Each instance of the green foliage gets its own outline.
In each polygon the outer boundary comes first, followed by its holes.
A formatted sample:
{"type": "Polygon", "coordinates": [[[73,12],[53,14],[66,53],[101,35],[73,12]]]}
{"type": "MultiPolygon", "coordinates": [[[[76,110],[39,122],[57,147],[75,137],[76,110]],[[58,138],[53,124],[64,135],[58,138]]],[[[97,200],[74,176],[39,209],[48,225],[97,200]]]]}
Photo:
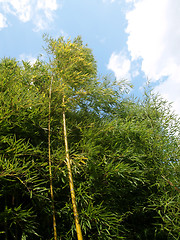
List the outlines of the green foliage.
{"type": "Polygon", "coordinates": [[[97,75],[96,63],[91,51],[82,41],[79,37],[73,41],[60,38],[55,40],[45,35],[50,62],[46,63],[38,59],[33,66],[26,62],[20,63],[13,59],[4,58],[0,62],[0,205],[0,239],[37,239],[48,240],[53,238],[52,209],[49,187],[48,154],[48,93],[50,81],[53,75],[51,111],[51,139],[53,183],[57,223],[57,230],[59,239],[76,239],[75,227],[73,216],[68,183],[68,174],[66,169],[62,125],[62,97],[65,96],[65,101],[69,146],[80,221],[84,239],[158,239],[176,240],[180,238],[179,210],[180,202],[180,170],[179,159],[180,155],[179,144],[179,120],[170,110],[169,104],[159,97],[152,94],[147,90],[142,99],[138,101],[124,95],[124,84],[118,86],[105,78],[98,80],[97,75]]]}

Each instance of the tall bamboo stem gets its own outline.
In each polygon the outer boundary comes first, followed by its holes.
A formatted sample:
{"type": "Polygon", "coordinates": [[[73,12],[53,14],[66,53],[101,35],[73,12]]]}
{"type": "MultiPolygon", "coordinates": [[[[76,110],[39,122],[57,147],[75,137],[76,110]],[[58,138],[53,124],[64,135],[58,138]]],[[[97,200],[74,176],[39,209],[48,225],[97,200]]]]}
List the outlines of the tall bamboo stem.
{"type": "MultiPolygon", "coordinates": [[[[77,209],[75,193],[74,187],[72,174],[71,167],[69,152],[68,145],[67,134],[66,123],[65,108],[63,108],[63,119],[64,137],[65,147],[66,159],[67,169],[68,167],[69,182],[71,197],[73,209],[74,216],[76,228],[77,235],[77,239],[79,240],[83,240],[81,228],[79,222],[78,212],[77,209]]],[[[63,97],[63,107],[64,105],[64,95],[63,97]]]]}
{"type": "Polygon", "coordinates": [[[51,78],[51,82],[49,90],[49,110],[48,127],[48,144],[49,160],[49,169],[50,185],[50,191],[52,204],[53,218],[53,222],[54,236],[54,240],[57,240],[57,233],[56,224],[55,209],[54,200],[53,187],[52,172],[52,168],[51,151],[51,122],[50,124],[51,116],[51,92],[52,84],[52,80],[51,78]]]}

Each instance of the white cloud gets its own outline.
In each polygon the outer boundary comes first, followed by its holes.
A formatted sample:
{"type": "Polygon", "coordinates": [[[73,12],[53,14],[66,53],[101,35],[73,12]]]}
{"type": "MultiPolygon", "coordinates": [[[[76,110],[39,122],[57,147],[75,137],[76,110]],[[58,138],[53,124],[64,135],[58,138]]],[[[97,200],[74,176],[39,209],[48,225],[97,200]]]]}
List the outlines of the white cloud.
{"type": "Polygon", "coordinates": [[[135,2],[137,0],[126,0],[127,3],[131,2],[135,2]]]}
{"type": "Polygon", "coordinates": [[[112,3],[116,1],[114,0],[102,0],[104,4],[105,3],[112,3]]]}
{"type": "Polygon", "coordinates": [[[53,15],[54,11],[56,11],[59,5],[55,2],[58,0],[0,0],[0,7],[1,5],[4,12],[4,14],[10,14],[8,13],[15,15],[20,21],[25,22],[31,21],[33,22],[35,26],[35,30],[38,31],[47,28],[49,22],[53,21],[53,15]]]}
{"type": "Polygon", "coordinates": [[[22,60],[30,62],[31,66],[32,65],[36,62],[37,58],[36,58],[31,55],[27,55],[23,53],[23,55],[22,53],[19,57],[19,60],[22,61],[22,60]]]}
{"type": "Polygon", "coordinates": [[[47,0],[46,1],[42,0],[38,0],[37,5],[38,8],[40,9],[44,9],[49,11],[49,10],[53,11],[51,10],[56,10],[57,9],[57,5],[56,0],[47,1],[47,0]]]}
{"type": "Polygon", "coordinates": [[[108,66],[107,67],[108,69],[113,71],[117,80],[126,79],[130,80],[130,75],[129,70],[130,72],[131,63],[129,59],[121,52],[118,54],[117,54],[114,52],[113,52],[109,60],[108,66]]]}
{"type": "Polygon", "coordinates": [[[161,83],[156,87],[155,86],[154,92],[159,93],[160,93],[162,97],[166,99],[170,102],[172,102],[173,111],[174,109],[180,116],[180,80],[178,76],[180,76],[180,68],[178,65],[176,70],[174,70],[174,73],[169,76],[166,81],[164,81],[161,83]]]}
{"type": "Polygon", "coordinates": [[[6,17],[2,14],[0,12],[0,30],[3,28],[7,27],[6,17]]]}
{"type": "Polygon", "coordinates": [[[30,20],[31,16],[31,7],[30,0],[8,0],[4,2],[7,4],[7,9],[9,9],[9,12],[17,16],[22,22],[26,22],[30,20]]]}
{"type": "Polygon", "coordinates": [[[42,0],[38,0],[37,3],[37,9],[42,10],[44,11],[45,15],[47,18],[47,19],[51,20],[53,19],[52,12],[56,10],[57,10],[58,6],[57,5],[56,0],[50,0],[52,1],[45,0],[47,1],[42,0]]]}
{"type": "MultiPolygon", "coordinates": [[[[138,1],[136,0],[134,4],[134,8],[125,15],[128,22],[128,25],[126,30],[129,35],[127,43],[129,51],[133,60],[141,59],[142,61],[141,69],[147,77],[155,81],[166,77],[166,80],[159,85],[155,90],[160,92],[167,100],[175,102],[174,106],[178,106],[180,87],[180,52],[179,48],[180,38],[180,31],[179,27],[180,17],[180,0],[144,0],[138,1]]],[[[180,106],[175,108],[180,114],[180,106]]],[[[126,0],[127,3],[133,0],[126,0]]]]}

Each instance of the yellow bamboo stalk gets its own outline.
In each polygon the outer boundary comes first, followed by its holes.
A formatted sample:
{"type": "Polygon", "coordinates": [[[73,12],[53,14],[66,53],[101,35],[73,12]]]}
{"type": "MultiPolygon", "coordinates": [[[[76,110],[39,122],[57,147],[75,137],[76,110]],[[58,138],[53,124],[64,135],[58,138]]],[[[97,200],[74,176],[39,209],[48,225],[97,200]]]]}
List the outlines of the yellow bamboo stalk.
{"type": "MultiPolygon", "coordinates": [[[[66,159],[67,169],[68,167],[69,182],[71,197],[73,209],[74,216],[76,229],[77,235],[77,239],[79,240],[83,240],[81,228],[79,222],[78,212],[76,202],[75,192],[74,187],[72,174],[71,167],[69,152],[68,146],[67,133],[66,125],[65,108],[63,111],[63,119],[64,137],[65,147],[66,159]]],[[[64,96],[63,98],[63,106],[64,104],[64,96]]]]}
{"type": "Polygon", "coordinates": [[[49,160],[49,169],[50,185],[50,191],[52,203],[53,217],[53,222],[54,236],[54,240],[57,240],[57,234],[56,223],[55,210],[54,199],[53,188],[52,173],[52,169],[51,152],[51,138],[50,140],[51,135],[50,130],[51,132],[51,126],[50,122],[51,118],[51,92],[52,80],[51,78],[51,82],[49,90],[49,111],[48,128],[48,144],[49,160]]]}

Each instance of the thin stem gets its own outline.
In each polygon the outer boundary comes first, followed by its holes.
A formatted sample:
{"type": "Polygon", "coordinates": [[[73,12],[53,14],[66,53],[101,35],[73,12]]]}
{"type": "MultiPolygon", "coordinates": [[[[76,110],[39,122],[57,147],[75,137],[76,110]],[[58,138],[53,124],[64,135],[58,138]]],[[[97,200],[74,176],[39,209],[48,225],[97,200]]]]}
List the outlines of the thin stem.
{"type": "MultiPolygon", "coordinates": [[[[66,159],[67,169],[68,167],[69,182],[71,197],[73,209],[74,216],[76,228],[77,235],[77,239],[79,240],[83,240],[81,228],[79,222],[78,212],[77,209],[75,193],[73,181],[71,166],[69,153],[68,146],[67,133],[66,124],[65,109],[63,109],[63,119],[64,137],[65,145],[66,159]]],[[[64,104],[64,96],[63,98],[63,106],[64,104]]]]}
{"type": "Polygon", "coordinates": [[[57,240],[57,233],[56,224],[55,209],[54,200],[53,187],[52,172],[52,168],[51,151],[51,122],[50,124],[51,116],[51,92],[52,84],[52,80],[51,78],[51,82],[49,90],[49,111],[48,128],[48,144],[49,160],[49,169],[50,185],[50,191],[52,203],[53,217],[53,222],[54,236],[54,240],[57,240]]]}
{"type": "Polygon", "coordinates": [[[180,189],[178,187],[174,186],[174,184],[163,176],[161,177],[166,180],[169,184],[170,186],[174,187],[174,189],[180,193],[180,189]]]}

